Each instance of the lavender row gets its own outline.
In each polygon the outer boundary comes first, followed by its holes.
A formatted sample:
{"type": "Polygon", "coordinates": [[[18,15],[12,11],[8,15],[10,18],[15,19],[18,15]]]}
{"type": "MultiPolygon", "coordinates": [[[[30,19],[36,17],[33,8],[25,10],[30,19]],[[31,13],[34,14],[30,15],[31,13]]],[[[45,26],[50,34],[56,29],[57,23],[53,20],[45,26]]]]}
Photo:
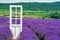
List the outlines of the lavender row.
{"type": "MultiPolygon", "coordinates": [[[[60,36],[59,38],[60,32],[60,20],[52,20],[38,19],[27,18],[25,19],[24,17],[23,22],[23,30],[21,34],[19,36],[18,40],[40,40],[41,35],[44,36],[44,40],[56,40],[60,40],[60,36]],[[35,34],[38,33],[38,35],[35,34]],[[30,36],[29,34],[30,32],[30,36]],[[40,37],[39,38],[39,36],[40,36],[40,37]],[[54,39],[54,38],[55,38],[56,39],[54,39]]],[[[7,37],[5,38],[11,39],[12,37],[12,35],[9,28],[9,18],[0,18],[1,22],[0,20],[0,25],[1,29],[0,27],[0,33],[2,36],[0,38],[2,40],[4,39],[4,35],[7,37]],[[2,30],[2,31],[1,32],[1,30],[2,30]]],[[[18,22],[19,22],[19,21],[18,20],[18,22]]]]}
{"type": "Polygon", "coordinates": [[[20,35],[18,39],[19,40],[39,40],[35,33],[30,29],[26,27],[24,27],[23,30],[20,35]]]}
{"type": "Polygon", "coordinates": [[[36,21],[34,21],[34,19],[28,19],[25,21],[25,25],[27,25],[29,29],[29,28],[36,32],[40,35],[40,34],[44,36],[45,34],[52,33],[52,34],[55,34],[56,36],[60,35],[60,28],[59,28],[60,26],[57,25],[57,26],[54,26],[54,25],[46,25],[46,26],[44,24],[42,24],[40,22],[38,23],[38,19],[37,22],[36,21]],[[40,24],[39,23],[40,23],[40,24]],[[49,28],[49,29],[48,29],[49,28]]]}

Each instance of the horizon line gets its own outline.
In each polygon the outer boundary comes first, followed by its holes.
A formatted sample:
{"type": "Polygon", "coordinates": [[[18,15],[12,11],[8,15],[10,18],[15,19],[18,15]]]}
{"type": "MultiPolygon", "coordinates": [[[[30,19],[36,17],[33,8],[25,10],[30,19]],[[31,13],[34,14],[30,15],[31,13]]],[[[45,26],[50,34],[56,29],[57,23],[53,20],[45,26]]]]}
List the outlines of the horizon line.
{"type": "MultiPolygon", "coordinates": [[[[33,2],[0,2],[1,3],[35,3],[33,2]]],[[[60,2],[60,1],[56,1],[52,2],[35,2],[38,3],[49,3],[60,2]]]]}

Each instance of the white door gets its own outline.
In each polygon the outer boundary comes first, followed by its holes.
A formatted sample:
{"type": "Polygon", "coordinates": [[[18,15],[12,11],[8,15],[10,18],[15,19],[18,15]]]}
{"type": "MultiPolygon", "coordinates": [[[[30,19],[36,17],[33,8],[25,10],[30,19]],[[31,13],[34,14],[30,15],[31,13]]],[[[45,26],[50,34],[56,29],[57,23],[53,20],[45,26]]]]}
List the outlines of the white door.
{"type": "Polygon", "coordinates": [[[22,33],[22,6],[20,5],[10,5],[10,29],[13,35],[13,37],[14,39],[18,37],[20,33],[21,31],[22,33]]]}

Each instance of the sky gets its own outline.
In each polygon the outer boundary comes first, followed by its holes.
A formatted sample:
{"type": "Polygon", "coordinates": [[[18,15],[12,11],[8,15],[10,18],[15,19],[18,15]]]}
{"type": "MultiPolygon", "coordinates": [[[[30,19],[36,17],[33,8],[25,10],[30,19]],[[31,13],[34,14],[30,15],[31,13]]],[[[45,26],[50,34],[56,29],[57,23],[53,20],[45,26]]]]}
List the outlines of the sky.
{"type": "Polygon", "coordinates": [[[60,1],[60,0],[0,0],[0,3],[10,3],[21,2],[53,2],[60,1]]]}

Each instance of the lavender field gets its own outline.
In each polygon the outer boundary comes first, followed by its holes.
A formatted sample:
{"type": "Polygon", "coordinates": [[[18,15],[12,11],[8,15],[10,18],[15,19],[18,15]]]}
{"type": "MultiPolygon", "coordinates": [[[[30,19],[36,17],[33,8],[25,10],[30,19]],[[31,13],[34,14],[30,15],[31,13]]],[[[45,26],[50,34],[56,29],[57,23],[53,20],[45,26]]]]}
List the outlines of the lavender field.
{"type": "MultiPolygon", "coordinates": [[[[19,34],[18,40],[60,40],[60,20],[56,20],[48,19],[41,19],[27,18],[23,18],[23,30],[20,35],[19,34]]],[[[12,34],[9,28],[9,18],[1,17],[0,20],[0,40],[12,40],[12,34]]],[[[19,23],[19,22],[18,21],[18,23],[19,23]]]]}

